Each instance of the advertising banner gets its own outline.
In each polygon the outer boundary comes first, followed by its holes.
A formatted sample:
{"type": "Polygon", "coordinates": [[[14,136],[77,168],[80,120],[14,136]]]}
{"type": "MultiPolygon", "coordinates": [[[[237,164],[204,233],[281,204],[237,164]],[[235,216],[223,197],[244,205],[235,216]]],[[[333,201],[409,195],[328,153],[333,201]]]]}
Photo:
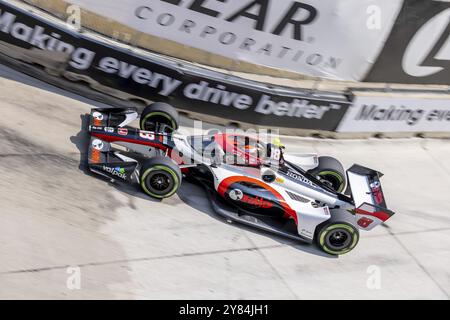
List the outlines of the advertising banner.
{"type": "Polygon", "coordinates": [[[372,69],[365,80],[371,82],[387,82],[421,84],[441,84],[450,85],[450,1],[446,0],[405,0],[404,4],[387,42],[372,69]]]}
{"type": "MultiPolygon", "coordinates": [[[[51,23],[1,1],[0,3],[0,48],[9,45],[31,51],[58,52],[67,56],[66,71],[81,75],[99,85],[153,101],[165,101],[181,109],[237,121],[276,127],[284,127],[334,131],[349,106],[349,101],[343,96],[312,95],[295,89],[280,87],[268,87],[262,83],[254,82],[192,66],[181,66],[176,62],[154,55],[143,56],[125,48],[117,48],[85,34],[67,30],[62,23],[51,23]]],[[[32,63],[39,64],[39,60],[32,63]]]]}
{"type": "Polygon", "coordinates": [[[70,3],[96,14],[120,23],[138,32],[145,33],[228,58],[283,70],[325,78],[343,80],[362,80],[370,69],[388,36],[402,4],[402,0],[304,0],[300,1],[286,0],[138,0],[111,1],[107,0],[66,0],[70,3]]]}
{"type": "Polygon", "coordinates": [[[356,96],[353,106],[349,108],[348,112],[343,119],[337,130],[339,132],[369,132],[373,133],[382,132],[450,132],[450,94],[441,98],[405,98],[401,96],[391,97],[356,96]]]}

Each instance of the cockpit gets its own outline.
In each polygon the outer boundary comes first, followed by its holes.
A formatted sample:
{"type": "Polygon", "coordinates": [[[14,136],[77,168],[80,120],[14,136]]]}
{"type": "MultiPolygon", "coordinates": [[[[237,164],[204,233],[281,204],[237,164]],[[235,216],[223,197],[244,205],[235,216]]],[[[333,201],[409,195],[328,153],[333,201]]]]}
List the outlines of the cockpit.
{"type": "Polygon", "coordinates": [[[215,162],[225,163],[231,165],[254,166],[258,166],[269,163],[271,161],[280,161],[281,157],[281,152],[280,148],[274,148],[272,144],[263,142],[256,138],[244,135],[232,134],[223,134],[191,136],[187,138],[193,149],[204,157],[211,159],[215,162]]]}

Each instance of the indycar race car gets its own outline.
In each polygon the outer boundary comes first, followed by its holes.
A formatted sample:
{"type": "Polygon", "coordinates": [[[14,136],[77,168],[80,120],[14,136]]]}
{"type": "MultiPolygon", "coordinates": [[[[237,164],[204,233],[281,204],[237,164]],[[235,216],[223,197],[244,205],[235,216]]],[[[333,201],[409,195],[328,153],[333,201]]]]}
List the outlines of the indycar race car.
{"type": "Polygon", "coordinates": [[[200,183],[208,190],[214,210],[230,222],[239,222],[277,235],[311,243],[315,241],[321,249],[329,254],[336,255],[347,253],[357,245],[359,238],[359,229],[370,230],[390,218],[394,213],[387,208],[380,182],[381,173],[356,164],[346,171],[338,160],[327,156],[318,157],[314,154],[289,155],[279,141],[265,141],[250,135],[217,132],[205,135],[183,135],[178,130],[178,112],[168,104],[157,102],[146,107],[140,115],[135,108],[92,109],[89,122],[90,143],[88,153],[88,170],[112,179],[139,184],[145,194],[158,199],[170,197],[176,193],[184,179],[200,183]],[[139,118],[139,129],[129,125],[139,118]]]}

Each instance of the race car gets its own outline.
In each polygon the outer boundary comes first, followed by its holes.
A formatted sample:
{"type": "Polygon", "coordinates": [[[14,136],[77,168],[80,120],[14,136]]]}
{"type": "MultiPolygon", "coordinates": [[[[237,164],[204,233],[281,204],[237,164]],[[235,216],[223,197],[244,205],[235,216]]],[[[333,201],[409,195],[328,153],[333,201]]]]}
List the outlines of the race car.
{"type": "Polygon", "coordinates": [[[351,251],[358,243],[360,230],[370,230],[389,219],[394,213],[387,208],[380,182],[381,173],[357,164],[345,170],[340,162],[332,157],[313,154],[288,154],[279,140],[265,141],[256,136],[239,133],[219,132],[203,135],[182,135],[178,129],[179,116],[175,108],[165,103],[157,102],[145,107],[140,116],[136,108],[97,108],[91,110],[89,124],[90,140],[88,154],[88,169],[112,180],[139,184],[143,192],[152,198],[163,199],[173,196],[178,190],[183,180],[199,183],[206,188],[215,211],[229,222],[239,222],[281,236],[310,243],[316,242],[323,251],[332,255],[340,255],[351,251]],[[139,119],[139,129],[130,125],[139,119]]]}

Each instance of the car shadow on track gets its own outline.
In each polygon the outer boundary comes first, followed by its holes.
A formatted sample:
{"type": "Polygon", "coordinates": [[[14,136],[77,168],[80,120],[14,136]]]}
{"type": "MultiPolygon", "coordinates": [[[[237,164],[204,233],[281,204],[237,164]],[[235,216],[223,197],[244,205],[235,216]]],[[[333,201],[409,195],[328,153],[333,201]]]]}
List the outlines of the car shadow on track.
{"type": "MultiPolygon", "coordinates": [[[[120,181],[115,181],[97,174],[90,172],[88,168],[88,156],[87,152],[90,139],[88,132],[89,120],[89,114],[80,115],[81,123],[81,129],[76,136],[72,136],[70,140],[78,148],[80,156],[79,165],[79,170],[93,178],[103,180],[118,191],[126,194],[132,197],[136,197],[142,199],[153,202],[169,202],[168,200],[176,201],[178,200],[167,199],[163,200],[153,199],[145,195],[141,190],[139,184],[131,184],[120,181]]],[[[215,212],[211,204],[211,200],[207,192],[203,187],[188,181],[183,181],[180,188],[177,193],[178,199],[190,207],[198,211],[226,224],[230,223],[215,212]]],[[[239,223],[232,223],[233,226],[242,230],[265,236],[274,240],[280,244],[290,246],[298,250],[311,254],[327,258],[338,258],[321,251],[314,243],[313,245],[275,235],[269,232],[250,227],[239,223]]]]}
{"type": "Polygon", "coordinates": [[[159,200],[150,198],[144,195],[140,190],[139,186],[134,184],[129,184],[116,180],[111,179],[91,172],[88,168],[88,155],[87,151],[89,145],[90,137],[88,133],[89,119],[89,114],[80,115],[81,123],[81,130],[74,136],[70,137],[70,141],[77,147],[80,156],[79,161],[79,170],[90,177],[104,181],[119,191],[125,193],[134,197],[138,197],[142,199],[158,202],[159,200]]]}
{"type": "Polygon", "coordinates": [[[207,191],[201,186],[184,180],[181,186],[177,193],[178,197],[186,204],[194,209],[203,213],[225,224],[230,224],[235,227],[245,231],[250,232],[267,237],[283,245],[289,246],[304,252],[327,258],[335,259],[337,257],[326,253],[321,250],[314,244],[310,244],[282,237],[282,236],[275,235],[267,231],[261,230],[236,222],[231,223],[215,212],[211,204],[211,200],[207,191]]]}

